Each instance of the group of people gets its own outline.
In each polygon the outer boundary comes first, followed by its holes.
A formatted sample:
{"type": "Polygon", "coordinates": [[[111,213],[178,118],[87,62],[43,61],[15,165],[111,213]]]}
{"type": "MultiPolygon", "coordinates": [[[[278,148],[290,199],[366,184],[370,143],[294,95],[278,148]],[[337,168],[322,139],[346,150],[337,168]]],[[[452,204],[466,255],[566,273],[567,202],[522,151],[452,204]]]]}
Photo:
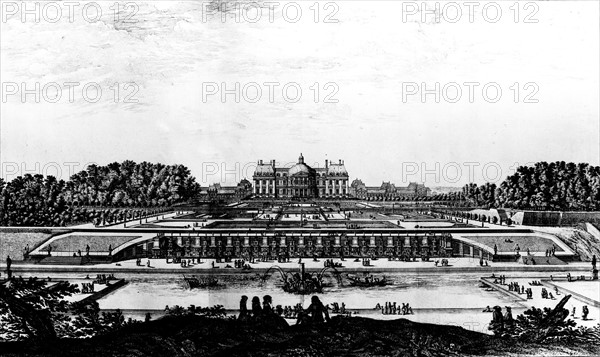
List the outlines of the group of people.
{"type": "Polygon", "coordinates": [[[504,315],[502,313],[502,308],[499,306],[495,306],[493,310],[490,310],[489,307],[483,312],[493,311],[492,320],[489,325],[489,329],[493,331],[497,334],[501,334],[506,329],[511,329],[514,325],[514,319],[512,315],[512,311],[510,306],[505,307],[506,311],[504,315]]]}
{"type": "Polygon", "coordinates": [[[525,288],[517,282],[510,282],[508,285],[508,289],[509,291],[516,292],[520,294],[523,294],[525,288]]]}
{"type": "Polygon", "coordinates": [[[331,267],[336,268],[341,267],[343,266],[341,262],[339,263],[334,262],[334,260],[332,259],[326,259],[324,262],[324,267],[331,267]]]}
{"type": "Polygon", "coordinates": [[[290,261],[290,256],[289,252],[286,251],[285,253],[281,253],[277,255],[277,262],[280,263],[289,263],[290,261]]]}
{"type": "MultiPolygon", "coordinates": [[[[582,308],[582,320],[587,320],[588,314],[589,316],[589,309],[587,305],[584,305],[582,308]]],[[[576,313],[576,307],[573,307],[571,316],[574,318],[576,313]]]]}
{"type": "MultiPolygon", "coordinates": [[[[303,309],[301,304],[299,303],[294,306],[291,306],[287,305],[282,308],[283,312],[283,317],[286,318],[296,319],[297,317],[303,309]]],[[[276,310],[277,312],[281,306],[282,305],[277,305],[276,310]]]]}
{"type": "Polygon", "coordinates": [[[106,284],[111,280],[115,280],[114,274],[110,273],[112,274],[97,274],[96,279],[95,277],[94,283],[99,284],[106,284]]]}
{"type": "Polygon", "coordinates": [[[555,298],[551,292],[548,292],[546,288],[542,288],[541,295],[542,298],[545,299],[550,299],[555,300],[555,298]]]}
{"type": "Polygon", "coordinates": [[[574,280],[570,273],[568,273],[567,276],[567,281],[569,282],[583,280],[583,281],[586,280],[584,275],[577,276],[574,280]]]}
{"type": "Polygon", "coordinates": [[[449,260],[445,258],[444,258],[440,260],[439,259],[434,262],[436,263],[434,263],[436,267],[439,266],[448,266],[449,264],[449,260]]]}
{"type": "Polygon", "coordinates": [[[540,286],[543,284],[538,280],[534,280],[530,282],[529,281],[529,285],[534,286],[540,286]]]}
{"type": "Polygon", "coordinates": [[[533,299],[533,292],[531,288],[525,288],[525,286],[521,285],[517,282],[512,282],[508,284],[508,290],[514,292],[518,294],[525,294],[528,300],[529,299],[533,299]]]}
{"type": "Polygon", "coordinates": [[[494,282],[495,284],[506,285],[505,280],[506,282],[506,278],[505,275],[501,275],[497,277],[493,274],[492,273],[492,278],[494,278],[494,282]]]}
{"type": "Polygon", "coordinates": [[[553,244],[552,248],[548,249],[546,249],[545,254],[546,257],[555,256],[556,250],[556,248],[554,244],[553,244]]]}
{"type": "Polygon", "coordinates": [[[402,303],[402,306],[401,306],[395,302],[386,302],[383,307],[379,302],[375,307],[375,310],[381,310],[381,313],[385,315],[403,315],[414,314],[411,306],[407,303],[402,303]]]}
{"type": "Polygon", "coordinates": [[[272,326],[278,326],[282,327],[288,325],[284,318],[287,309],[288,316],[295,315],[297,320],[296,324],[316,324],[330,321],[328,310],[317,296],[312,296],[310,305],[307,309],[303,309],[301,305],[299,304],[292,308],[287,305],[285,309],[278,305],[274,308],[272,298],[270,295],[263,296],[262,305],[259,296],[253,296],[251,303],[251,310],[247,309],[248,296],[242,295],[240,302],[240,313],[237,320],[244,321],[265,322],[272,326]]]}
{"type": "MultiPolygon", "coordinates": [[[[143,266],[142,261],[142,259],[141,258],[137,258],[136,261],[136,266],[143,266]]],[[[146,265],[147,267],[151,267],[150,263],[150,259],[147,259],[146,265]]]]}
{"type": "MultiPolygon", "coordinates": [[[[331,307],[332,313],[347,315],[351,314],[351,312],[346,309],[346,306],[344,302],[341,303],[341,306],[339,303],[335,302],[333,302],[331,307]]],[[[325,307],[329,309],[329,304],[328,303],[325,307]]]]}
{"type": "Polygon", "coordinates": [[[92,283],[82,283],[82,287],[81,292],[84,294],[90,293],[94,293],[95,291],[95,282],[90,282],[92,283]]]}
{"type": "Polygon", "coordinates": [[[244,270],[252,269],[252,268],[249,263],[248,263],[243,259],[237,259],[235,260],[234,261],[234,267],[237,269],[246,269],[244,270]]]}

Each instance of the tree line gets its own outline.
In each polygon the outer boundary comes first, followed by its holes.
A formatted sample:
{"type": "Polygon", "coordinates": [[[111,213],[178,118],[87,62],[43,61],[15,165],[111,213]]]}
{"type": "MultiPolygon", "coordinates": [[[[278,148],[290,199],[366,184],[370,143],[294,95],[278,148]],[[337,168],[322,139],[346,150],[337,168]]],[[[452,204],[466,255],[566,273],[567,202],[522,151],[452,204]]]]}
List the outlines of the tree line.
{"type": "Polygon", "coordinates": [[[518,209],[576,211],[593,211],[600,210],[600,167],[590,165],[586,163],[561,162],[539,162],[532,166],[520,166],[513,175],[508,176],[499,186],[493,183],[486,183],[479,186],[473,183],[464,186],[462,192],[471,205],[489,208],[497,208],[501,207],[518,209]]]}
{"type": "Polygon", "coordinates": [[[142,217],[145,208],[167,207],[177,203],[186,202],[200,192],[200,187],[188,168],[182,165],[165,165],[158,163],[125,161],[121,163],[114,162],[105,166],[91,165],[84,170],[73,175],[68,181],[58,180],[53,176],[34,175],[28,174],[17,177],[9,182],[0,179],[0,226],[62,226],[82,222],[92,222],[99,224],[116,222],[124,219],[142,217]]]}

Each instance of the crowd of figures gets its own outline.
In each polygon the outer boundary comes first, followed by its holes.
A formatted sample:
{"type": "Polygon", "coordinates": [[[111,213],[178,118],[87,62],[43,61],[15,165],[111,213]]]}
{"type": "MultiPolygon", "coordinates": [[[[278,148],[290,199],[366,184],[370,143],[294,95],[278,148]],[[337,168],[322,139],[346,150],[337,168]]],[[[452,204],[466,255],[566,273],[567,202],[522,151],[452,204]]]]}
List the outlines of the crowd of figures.
{"type": "Polygon", "coordinates": [[[110,274],[97,274],[96,279],[95,277],[94,283],[99,284],[109,284],[107,283],[111,280],[115,280],[116,279],[113,273],[110,274]]]}
{"type": "Polygon", "coordinates": [[[326,259],[324,262],[324,267],[340,268],[344,266],[343,265],[340,261],[340,263],[333,262],[335,261],[332,259],[326,259]]]}
{"type": "MultiPolygon", "coordinates": [[[[531,288],[525,288],[525,286],[521,285],[517,282],[510,282],[506,284],[506,277],[503,275],[496,277],[492,274],[495,284],[506,285],[508,285],[508,290],[521,295],[525,294],[528,299],[533,299],[533,292],[531,288]]],[[[556,300],[555,294],[557,296],[561,295],[557,286],[554,286],[554,294],[545,287],[541,288],[541,298],[545,299],[556,300]]],[[[506,307],[508,312],[504,316],[504,325],[508,324],[509,328],[512,323],[512,317],[510,307],[506,307]]],[[[586,304],[582,309],[582,319],[586,320],[589,313],[589,309],[586,304]]],[[[533,280],[528,283],[531,286],[543,286],[542,282],[538,280],[533,280]]],[[[496,312],[496,310],[501,309],[499,306],[494,307],[494,311],[488,306],[482,312],[496,312]]],[[[567,275],[567,281],[574,281],[569,272],[567,275]]],[[[578,276],[576,280],[585,280],[585,276],[578,276]]],[[[576,309],[574,306],[572,312],[572,317],[575,317],[576,309]]],[[[551,275],[551,281],[555,278],[551,275]]],[[[499,318],[496,313],[496,318],[499,318]]]]}
{"type": "MultiPolygon", "coordinates": [[[[505,307],[506,312],[503,315],[501,306],[496,306],[492,309],[488,306],[482,312],[492,312],[492,320],[488,328],[498,334],[506,332],[510,333],[514,331],[516,322],[512,315],[512,310],[510,306],[505,307]]],[[[545,319],[551,322],[561,321],[565,319],[569,314],[568,310],[563,308],[564,306],[563,301],[553,310],[547,309],[549,312],[545,319]],[[557,314],[551,315],[553,311],[561,311],[556,313],[557,314]],[[556,309],[560,306],[560,309],[556,309]]],[[[582,320],[588,320],[589,309],[587,305],[582,306],[582,320]]],[[[571,317],[575,319],[576,311],[576,307],[572,307],[571,317]]]]}
{"type": "MultiPolygon", "coordinates": [[[[81,293],[86,294],[91,294],[95,292],[95,285],[97,284],[101,284],[108,285],[110,280],[116,280],[115,276],[111,273],[112,274],[97,274],[94,280],[90,283],[83,282],[81,285],[81,293]]],[[[87,274],[86,279],[90,279],[89,274],[88,276],[87,274]]]]}
{"type": "Polygon", "coordinates": [[[577,276],[576,278],[573,278],[569,272],[567,275],[567,280],[568,282],[577,281],[585,281],[586,279],[584,275],[577,276]]]}
{"type": "Polygon", "coordinates": [[[330,317],[328,312],[328,308],[323,304],[317,296],[312,296],[311,303],[307,309],[303,309],[302,305],[298,303],[295,307],[286,306],[284,309],[280,304],[273,308],[273,301],[270,295],[264,295],[262,302],[258,296],[254,296],[251,301],[251,308],[249,311],[247,306],[248,300],[248,296],[242,295],[240,302],[240,312],[237,320],[244,321],[266,323],[274,327],[288,326],[285,317],[296,318],[296,324],[316,324],[330,321],[330,317]]]}
{"type": "MultiPolygon", "coordinates": [[[[331,307],[332,313],[348,316],[349,316],[353,315],[351,311],[347,310],[345,303],[343,301],[340,306],[340,304],[336,302],[333,302],[331,307]]],[[[327,304],[325,308],[330,309],[329,304],[327,304]]]]}
{"type": "Polygon", "coordinates": [[[94,293],[95,291],[95,282],[91,282],[93,283],[82,283],[82,287],[81,291],[83,294],[87,294],[94,293]]]}
{"type": "Polygon", "coordinates": [[[235,260],[234,261],[234,267],[237,269],[242,269],[247,270],[252,269],[252,268],[249,263],[248,263],[243,259],[237,259],[235,260]]]}
{"type": "Polygon", "coordinates": [[[383,306],[379,303],[375,306],[374,310],[381,310],[382,315],[405,315],[414,314],[411,306],[407,303],[402,303],[402,306],[401,306],[395,302],[386,302],[383,306]]]}

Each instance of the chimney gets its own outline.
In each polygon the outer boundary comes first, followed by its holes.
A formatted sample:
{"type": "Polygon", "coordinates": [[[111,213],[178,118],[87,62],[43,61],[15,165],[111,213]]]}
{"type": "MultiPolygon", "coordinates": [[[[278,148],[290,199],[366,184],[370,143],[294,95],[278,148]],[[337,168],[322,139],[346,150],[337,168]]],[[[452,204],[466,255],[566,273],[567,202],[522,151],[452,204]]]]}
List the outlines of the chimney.
{"type": "Polygon", "coordinates": [[[259,160],[259,164],[262,165],[263,164],[263,160],[261,160],[263,159],[259,160]]]}
{"type": "Polygon", "coordinates": [[[271,160],[271,163],[272,167],[275,167],[275,160],[273,160],[275,159],[271,160]]]}
{"type": "Polygon", "coordinates": [[[325,163],[325,167],[327,170],[328,166],[328,161],[326,158],[325,163]]]}
{"type": "Polygon", "coordinates": [[[339,164],[341,165],[342,164],[342,160],[340,158],[339,160],[339,164]]]}

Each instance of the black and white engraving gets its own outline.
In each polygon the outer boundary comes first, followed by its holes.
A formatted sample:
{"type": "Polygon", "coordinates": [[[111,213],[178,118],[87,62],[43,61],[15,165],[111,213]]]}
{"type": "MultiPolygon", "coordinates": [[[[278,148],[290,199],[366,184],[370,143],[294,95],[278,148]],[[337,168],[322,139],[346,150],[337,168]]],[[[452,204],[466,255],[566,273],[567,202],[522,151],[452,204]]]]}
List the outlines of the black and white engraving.
{"type": "Polygon", "coordinates": [[[0,0],[0,356],[600,356],[600,289],[597,260],[600,256],[600,4],[596,1],[168,0],[0,0]]]}

